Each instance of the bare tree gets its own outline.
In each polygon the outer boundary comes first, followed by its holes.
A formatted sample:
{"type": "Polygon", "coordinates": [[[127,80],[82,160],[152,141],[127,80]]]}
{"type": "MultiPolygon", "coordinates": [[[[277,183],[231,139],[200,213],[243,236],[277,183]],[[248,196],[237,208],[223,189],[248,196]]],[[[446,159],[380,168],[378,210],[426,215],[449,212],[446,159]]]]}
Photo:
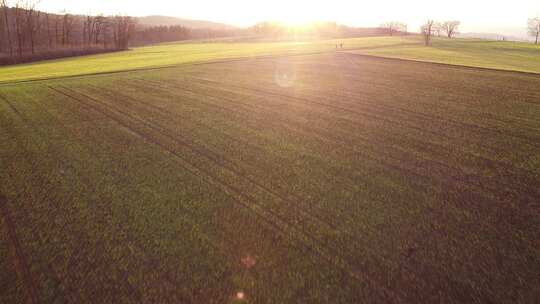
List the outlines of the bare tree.
{"type": "Polygon", "coordinates": [[[96,45],[98,45],[100,36],[103,35],[106,19],[105,17],[100,15],[94,18],[95,22],[95,29],[93,35],[94,35],[93,39],[93,43],[96,45]]]}
{"type": "Polygon", "coordinates": [[[0,21],[1,23],[1,28],[0,26],[1,31],[0,42],[1,43],[0,48],[0,52],[2,51],[3,47],[3,42],[7,40],[7,46],[10,52],[10,56],[12,56],[13,51],[12,50],[12,46],[10,32],[9,20],[8,11],[8,5],[7,0],[0,0],[0,6],[2,18],[0,21]],[[7,35],[6,39],[4,39],[4,33],[7,35]]]}
{"type": "Polygon", "coordinates": [[[110,38],[110,32],[112,28],[112,23],[110,19],[108,18],[104,18],[102,25],[102,30],[103,44],[103,48],[106,49],[107,49],[108,45],[108,42],[110,38]]]}
{"type": "Polygon", "coordinates": [[[113,35],[116,49],[120,49],[123,50],[128,49],[131,36],[135,29],[135,21],[133,18],[125,16],[114,16],[113,35]]]}
{"type": "Polygon", "coordinates": [[[5,26],[5,30],[7,38],[7,46],[9,50],[10,57],[13,57],[13,42],[11,34],[10,26],[9,11],[8,13],[9,6],[9,2],[6,0],[0,0],[0,5],[2,9],[3,13],[3,19],[5,26]]]}
{"type": "Polygon", "coordinates": [[[435,21],[433,20],[429,20],[423,25],[422,25],[420,31],[421,29],[422,37],[423,35],[425,45],[427,46],[431,45],[432,35],[433,37],[435,21]]]}
{"type": "Polygon", "coordinates": [[[459,27],[461,23],[460,21],[446,21],[442,23],[442,29],[446,34],[448,38],[453,38],[458,32],[459,27]]]}
{"type": "Polygon", "coordinates": [[[60,43],[61,41],[60,32],[60,23],[62,19],[62,16],[58,15],[56,15],[54,19],[55,23],[55,44],[56,48],[60,43]]]}
{"type": "Polygon", "coordinates": [[[90,45],[91,37],[92,37],[93,21],[93,17],[89,15],[87,15],[83,23],[83,45],[86,47],[90,45]]]}
{"type": "Polygon", "coordinates": [[[47,40],[49,49],[52,49],[52,43],[51,26],[49,18],[49,14],[45,14],[45,22],[46,28],[47,40]]]}
{"type": "Polygon", "coordinates": [[[441,36],[444,31],[444,27],[443,23],[439,22],[435,22],[433,25],[433,34],[437,36],[437,37],[441,37],[441,36]]]}
{"type": "Polygon", "coordinates": [[[540,29],[540,17],[535,17],[537,18],[530,18],[528,21],[528,34],[533,37],[535,37],[535,44],[539,45],[537,44],[539,43],[540,29]]]}
{"type": "Polygon", "coordinates": [[[25,36],[29,37],[31,49],[31,53],[34,54],[35,52],[35,35],[38,29],[39,25],[39,11],[37,17],[37,23],[35,16],[35,7],[39,4],[40,0],[33,1],[27,0],[22,6],[23,11],[25,15],[25,19],[24,21],[26,26],[25,30],[26,34],[25,36]]]}
{"type": "Polygon", "coordinates": [[[391,22],[387,22],[380,25],[381,28],[385,29],[390,36],[392,36],[396,33],[402,32],[402,33],[407,31],[407,25],[403,23],[395,21],[389,21],[391,22]]]}
{"type": "Polygon", "coordinates": [[[3,11],[3,7],[0,1],[0,54],[3,52],[4,48],[4,43],[6,40],[6,38],[4,38],[5,32],[5,25],[3,11]]]}
{"type": "Polygon", "coordinates": [[[74,21],[71,15],[67,13],[62,17],[62,44],[63,46],[71,44],[70,43],[70,39],[73,28],[74,21]]]}
{"type": "MultiPolygon", "coordinates": [[[[114,49],[122,50],[128,48],[132,40],[144,43],[149,41],[139,38],[161,34],[159,30],[151,30],[144,33],[135,30],[136,18],[124,16],[91,16],[71,15],[64,11],[57,14],[50,14],[38,10],[38,4],[43,0],[0,0],[0,65],[26,62],[50,58],[58,58],[66,56],[104,52],[114,49]]],[[[203,30],[193,34],[185,28],[167,27],[163,33],[174,39],[185,39],[192,35],[202,36],[203,30]]]]}
{"type": "Polygon", "coordinates": [[[14,8],[15,13],[14,15],[14,19],[15,31],[17,42],[17,53],[19,57],[23,57],[22,56],[24,45],[25,38],[24,35],[24,19],[23,17],[24,11],[21,7],[22,4],[18,1],[17,1],[14,8]]]}

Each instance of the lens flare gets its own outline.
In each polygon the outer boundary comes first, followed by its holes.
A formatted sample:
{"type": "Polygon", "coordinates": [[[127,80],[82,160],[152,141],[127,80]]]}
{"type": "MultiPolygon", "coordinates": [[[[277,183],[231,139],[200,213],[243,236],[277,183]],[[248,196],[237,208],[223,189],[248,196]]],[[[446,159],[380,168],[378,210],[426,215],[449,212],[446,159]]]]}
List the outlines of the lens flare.
{"type": "Polygon", "coordinates": [[[240,291],[241,292],[237,292],[236,297],[238,300],[244,300],[245,298],[245,293],[240,291]]]}
{"type": "Polygon", "coordinates": [[[274,75],[275,82],[278,86],[286,88],[294,86],[297,77],[296,68],[293,63],[288,60],[279,60],[276,65],[274,75]]]}

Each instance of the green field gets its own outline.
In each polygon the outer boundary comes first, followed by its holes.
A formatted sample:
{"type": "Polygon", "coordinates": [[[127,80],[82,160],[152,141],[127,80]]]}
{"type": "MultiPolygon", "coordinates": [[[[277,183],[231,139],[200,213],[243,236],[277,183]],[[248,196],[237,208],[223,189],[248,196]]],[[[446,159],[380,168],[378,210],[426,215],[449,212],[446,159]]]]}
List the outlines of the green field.
{"type": "Polygon", "coordinates": [[[224,42],[198,42],[174,43],[136,48],[129,51],[56,60],[4,67],[0,67],[0,84],[23,81],[95,74],[170,66],[244,58],[254,58],[264,56],[336,52],[335,43],[344,43],[344,51],[356,53],[387,57],[436,62],[460,65],[540,73],[540,47],[525,43],[484,41],[456,39],[435,39],[433,47],[424,47],[419,37],[376,37],[336,40],[301,42],[258,43],[224,42]]]}
{"type": "Polygon", "coordinates": [[[352,51],[364,54],[393,58],[396,58],[467,66],[507,70],[512,70],[535,73],[540,73],[540,47],[531,43],[492,41],[482,40],[460,39],[448,39],[438,38],[433,41],[433,45],[429,47],[422,45],[421,39],[412,37],[403,39],[402,43],[379,49],[352,51]]]}
{"type": "MultiPolygon", "coordinates": [[[[326,41],[298,42],[263,43],[224,43],[220,42],[214,43],[210,42],[204,43],[197,42],[191,43],[173,43],[137,48],[129,51],[72,58],[5,67],[0,67],[0,83],[62,77],[78,75],[84,75],[138,69],[145,69],[159,67],[239,58],[319,52],[335,51],[335,45],[343,40],[330,40],[326,41]]],[[[370,48],[400,44],[402,41],[387,37],[376,37],[370,38],[346,39],[345,49],[353,49],[370,48]]]]}
{"type": "Polygon", "coordinates": [[[0,303],[534,303],[540,296],[540,74],[479,69],[373,57],[365,54],[540,73],[538,49],[526,44],[455,40],[436,40],[433,48],[422,47],[414,37],[348,39],[344,51],[335,52],[335,41],[304,43],[194,43],[153,46],[124,52],[0,68],[0,278],[0,303]]]}

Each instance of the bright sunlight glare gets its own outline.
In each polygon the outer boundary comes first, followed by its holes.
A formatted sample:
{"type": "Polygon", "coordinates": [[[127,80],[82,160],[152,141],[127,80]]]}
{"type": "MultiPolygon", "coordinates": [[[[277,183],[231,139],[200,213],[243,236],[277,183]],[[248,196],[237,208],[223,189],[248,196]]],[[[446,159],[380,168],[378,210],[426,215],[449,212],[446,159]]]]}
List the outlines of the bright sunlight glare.
{"type": "Polygon", "coordinates": [[[389,20],[396,20],[409,24],[409,29],[416,30],[426,19],[445,20],[461,20],[463,31],[503,31],[507,28],[522,29],[526,19],[540,14],[540,2],[533,0],[498,1],[486,0],[454,0],[450,6],[440,5],[428,5],[422,0],[412,0],[402,1],[396,0],[380,1],[324,0],[234,0],[227,1],[209,0],[200,0],[191,2],[167,0],[155,0],[151,2],[139,0],[104,0],[84,1],[62,0],[44,0],[39,3],[41,9],[51,12],[59,12],[65,10],[71,13],[86,14],[123,14],[136,16],[160,15],[221,22],[238,26],[250,26],[263,21],[277,21],[294,27],[315,21],[332,21],[352,26],[372,27],[389,20]]]}

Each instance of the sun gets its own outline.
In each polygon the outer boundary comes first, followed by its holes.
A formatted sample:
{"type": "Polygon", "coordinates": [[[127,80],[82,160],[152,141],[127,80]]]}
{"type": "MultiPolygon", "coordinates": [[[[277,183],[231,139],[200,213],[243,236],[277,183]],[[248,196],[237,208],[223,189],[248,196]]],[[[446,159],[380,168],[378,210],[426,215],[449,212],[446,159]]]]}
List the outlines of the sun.
{"type": "Polygon", "coordinates": [[[304,1],[292,1],[283,6],[278,6],[274,7],[273,15],[276,16],[277,21],[286,25],[291,26],[300,26],[308,24],[317,21],[321,21],[322,14],[319,10],[312,6],[308,6],[304,1]]]}
{"type": "Polygon", "coordinates": [[[303,14],[292,14],[288,15],[280,16],[277,21],[287,26],[296,27],[303,26],[310,23],[317,21],[316,18],[303,14]]]}

